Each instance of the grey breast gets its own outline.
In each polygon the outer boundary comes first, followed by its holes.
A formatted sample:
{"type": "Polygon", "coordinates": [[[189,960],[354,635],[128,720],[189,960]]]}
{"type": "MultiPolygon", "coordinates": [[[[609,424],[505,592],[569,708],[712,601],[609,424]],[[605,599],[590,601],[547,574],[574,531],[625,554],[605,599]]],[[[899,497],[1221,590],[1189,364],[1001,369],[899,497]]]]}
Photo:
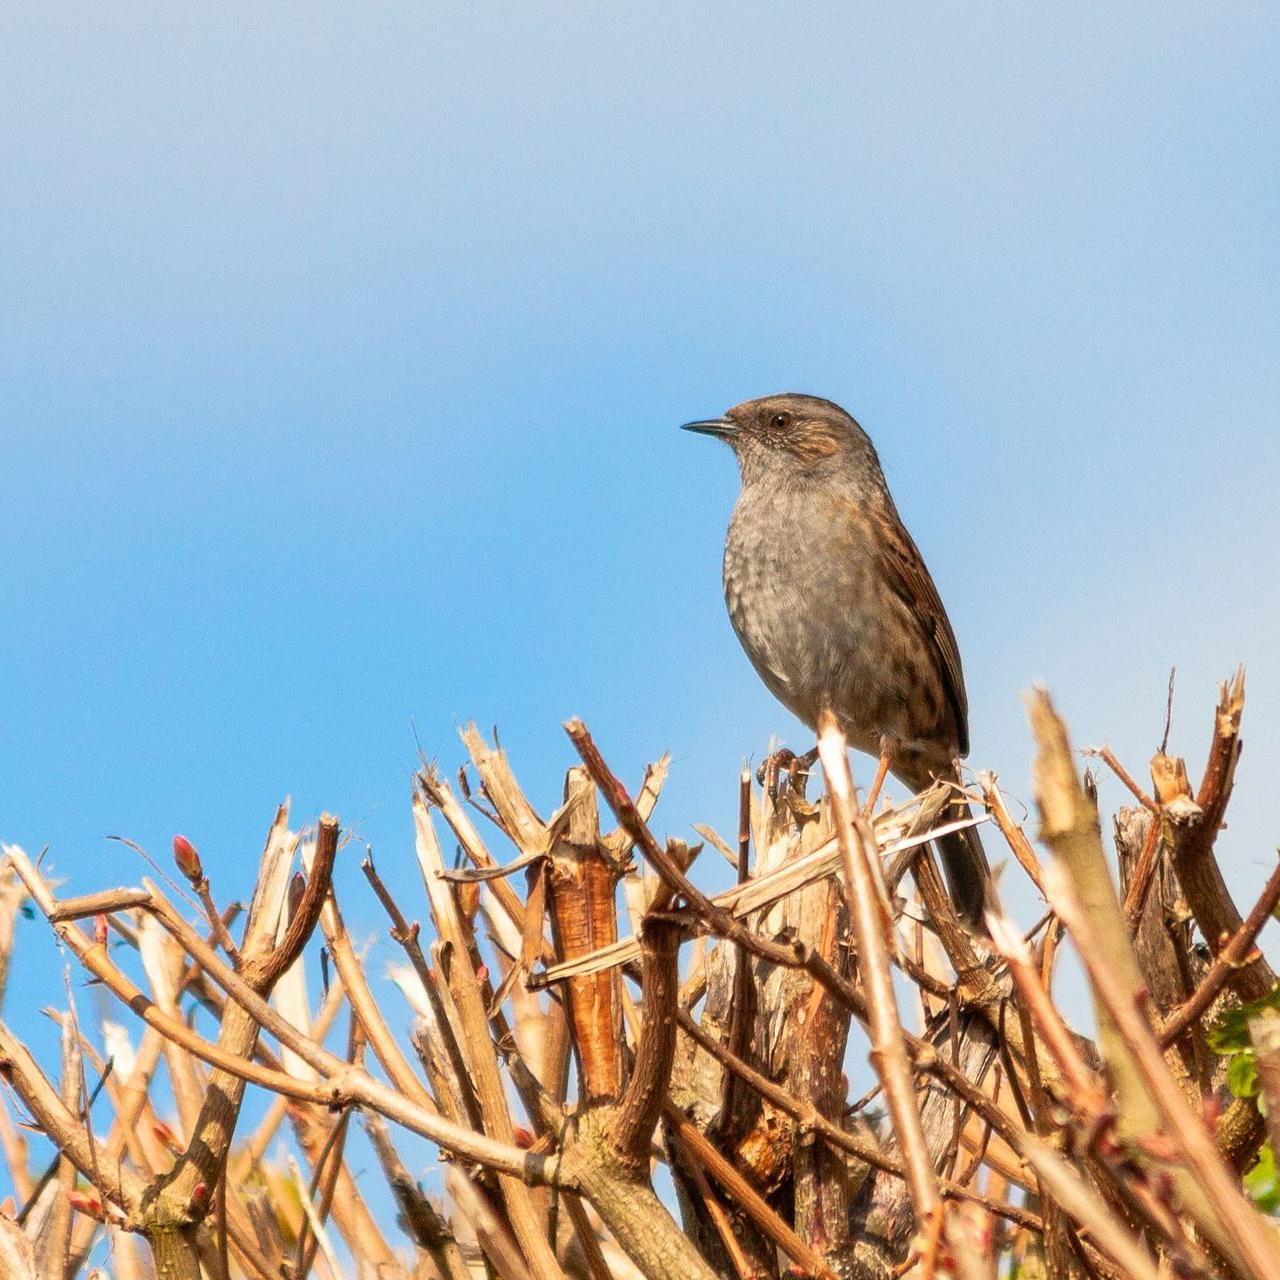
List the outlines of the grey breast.
{"type": "Polygon", "coordinates": [[[898,615],[905,606],[885,586],[875,558],[854,534],[860,521],[835,520],[811,494],[753,484],[739,495],[724,548],[724,597],[738,638],[769,691],[811,728],[826,706],[836,712],[852,745],[876,755],[883,735],[907,745],[925,730],[912,716],[930,676],[920,666],[919,644],[904,643],[914,633],[898,615]]]}
{"type": "Polygon", "coordinates": [[[823,707],[830,706],[840,715],[855,746],[874,751],[879,733],[874,684],[876,674],[866,660],[876,652],[876,613],[867,607],[870,585],[865,558],[849,551],[807,496],[784,488],[771,489],[761,485],[743,490],[729,527],[724,560],[724,589],[730,618],[746,653],[769,690],[804,722],[813,728],[823,707]]]}

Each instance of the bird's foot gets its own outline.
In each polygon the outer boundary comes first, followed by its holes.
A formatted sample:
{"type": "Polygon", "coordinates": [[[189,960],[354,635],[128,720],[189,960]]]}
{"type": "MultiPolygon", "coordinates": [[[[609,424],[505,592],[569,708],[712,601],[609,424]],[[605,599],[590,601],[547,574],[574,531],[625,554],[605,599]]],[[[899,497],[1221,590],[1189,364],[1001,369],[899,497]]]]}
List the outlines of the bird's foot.
{"type": "Polygon", "coordinates": [[[807,780],[809,774],[818,757],[817,746],[799,757],[790,749],[782,748],[768,756],[757,769],[757,782],[762,785],[771,799],[776,801],[782,780],[786,779],[788,792],[804,800],[807,780]]]}
{"type": "Polygon", "coordinates": [[[807,781],[813,766],[818,760],[818,749],[816,745],[802,755],[793,758],[788,771],[789,785],[792,791],[804,799],[807,781]]]}
{"type": "Polygon", "coordinates": [[[756,773],[756,780],[770,796],[776,796],[779,779],[788,773],[791,765],[797,758],[794,752],[787,748],[783,747],[767,756],[758,767],[756,773]]]}
{"type": "Polygon", "coordinates": [[[888,753],[882,752],[880,757],[876,774],[870,791],[863,808],[863,816],[869,820],[871,819],[889,770],[890,764],[890,758],[888,753]]]}

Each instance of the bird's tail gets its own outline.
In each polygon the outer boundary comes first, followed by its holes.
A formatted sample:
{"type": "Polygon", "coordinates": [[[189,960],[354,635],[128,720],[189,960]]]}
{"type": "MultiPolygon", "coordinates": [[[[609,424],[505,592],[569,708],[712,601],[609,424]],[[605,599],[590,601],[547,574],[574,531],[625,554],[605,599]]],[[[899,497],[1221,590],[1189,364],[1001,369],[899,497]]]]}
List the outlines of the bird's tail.
{"type": "MultiPolygon", "coordinates": [[[[940,837],[935,843],[941,857],[951,898],[961,918],[976,932],[986,934],[985,911],[995,905],[988,862],[976,827],[968,827],[940,837]]],[[[956,800],[946,813],[949,820],[959,820],[970,816],[969,806],[962,800],[956,800]]]]}

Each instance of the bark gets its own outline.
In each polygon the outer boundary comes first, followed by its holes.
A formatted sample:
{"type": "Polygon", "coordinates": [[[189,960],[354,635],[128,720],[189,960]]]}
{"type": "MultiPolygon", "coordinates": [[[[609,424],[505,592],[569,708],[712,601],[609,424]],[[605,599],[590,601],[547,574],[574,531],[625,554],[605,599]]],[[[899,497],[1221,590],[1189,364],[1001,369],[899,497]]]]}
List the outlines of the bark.
{"type": "MultiPolygon", "coordinates": [[[[572,960],[615,942],[618,936],[615,898],[617,876],[601,847],[595,789],[584,768],[573,768],[566,779],[565,800],[570,807],[566,832],[552,844],[549,863],[551,919],[557,951],[560,960],[572,960]]],[[[589,1101],[615,1102],[621,1097],[623,1082],[620,975],[615,968],[570,978],[566,984],[569,1006],[585,1098],[589,1101]]]]}
{"type": "MultiPolygon", "coordinates": [[[[1160,753],[1152,760],[1152,772],[1167,828],[1166,837],[1181,888],[1211,951],[1216,955],[1244,923],[1224,881],[1214,850],[1234,784],[1235,770],[1242,748],[1240,726],[1244,703],[1244,679],[1242,671],[1222,686],[1205,773],[1200,787],[1193,800],[1183,762],[1160,753]]],[[[1233,970],[1230,984],[1243,1001],[1258,1000],[1278,985],[1276,973],[1259,952],[1233,970]]]]}
{"type": "MultiPolygon", "coordinates": [[[[1192,949],[1190,922],[1179,905],[1179,885],[1160,833],[1160,820],[1145,807],[1122,808],[1113,821],[1122,897],[1127,898],[1149,840],[1157,840],[1154,868],[1134,924],[1133,947],[1152,1007],[1164,1018],[1192,993],[1207,967],[1192,949]]],[[[1194,1025],[1172,1045],[1166,1059],[1190,1096],[1209,1091],[1222,1081],[1214,1078],[1214,1066],[1199,1027],[1194,1025]]]]}
{"type": "MultiPolygon", "coordinates": [[[[879,1169],[872,1174],[855,1208],[853,1223],[854,1248],[851,1275],[860,1280],[883,1280],[903,1259],[917,1224],[907,1181],[879,1169]]],[[[980,1084],[996,1057],[998,1041],[995,1030],[981,1014],[974,1012],[961,1015],[955,1036],[948,1020],[931,1042],[938,1056],[954,1062],[962,1075],[980,1084]]],[[[927,1147],[935,1167],[954,1150],[958,1134],[955,1095],[932,1078],[924,1086],[921,1102],[921,1119],[927,1147]]],[[[885,1145],[886,1154],[901,1156],[901,1149],[896,1134],[885,1145]]]]}
{"type": "Polygon", "coordinates": [[[615,1120],[610,1108],[597,1108],[566,1151],[563,1166],[566,1174],[589,1200],[618,1243],[647,1280],[720,1280],[716,1272],[709,1266],[691,1240],[669,1214],[650,1186],[646,1175],[638,1174],[631,1162],[620,1157],[614,1148],[611,1127],[615,1120]]]}

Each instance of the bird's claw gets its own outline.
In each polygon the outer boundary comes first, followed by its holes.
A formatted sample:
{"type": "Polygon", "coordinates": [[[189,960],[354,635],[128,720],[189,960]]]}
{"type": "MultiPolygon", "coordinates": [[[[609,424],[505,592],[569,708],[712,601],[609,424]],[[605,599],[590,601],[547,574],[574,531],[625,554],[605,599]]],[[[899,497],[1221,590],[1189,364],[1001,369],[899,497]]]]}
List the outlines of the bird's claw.
{"type": "Polygon", "coordinates": [[[796,757],[794,752],[784,746],[766,757],[758,767],[756,773],[756,781],[772,793],[776,788],[777,780],[781,772],[788,769],[796,757]]]}
{"type": "Polygon", "coordinates": [[[787,781],[787,789],[793,796],[804,800],[808,775],[818,757],[817,746],[799,756],[787,748],[782,748],[768,756],[758,768],[756,778],[772,800],[777,801],[780,784],[784,776],[787,781]]]}

